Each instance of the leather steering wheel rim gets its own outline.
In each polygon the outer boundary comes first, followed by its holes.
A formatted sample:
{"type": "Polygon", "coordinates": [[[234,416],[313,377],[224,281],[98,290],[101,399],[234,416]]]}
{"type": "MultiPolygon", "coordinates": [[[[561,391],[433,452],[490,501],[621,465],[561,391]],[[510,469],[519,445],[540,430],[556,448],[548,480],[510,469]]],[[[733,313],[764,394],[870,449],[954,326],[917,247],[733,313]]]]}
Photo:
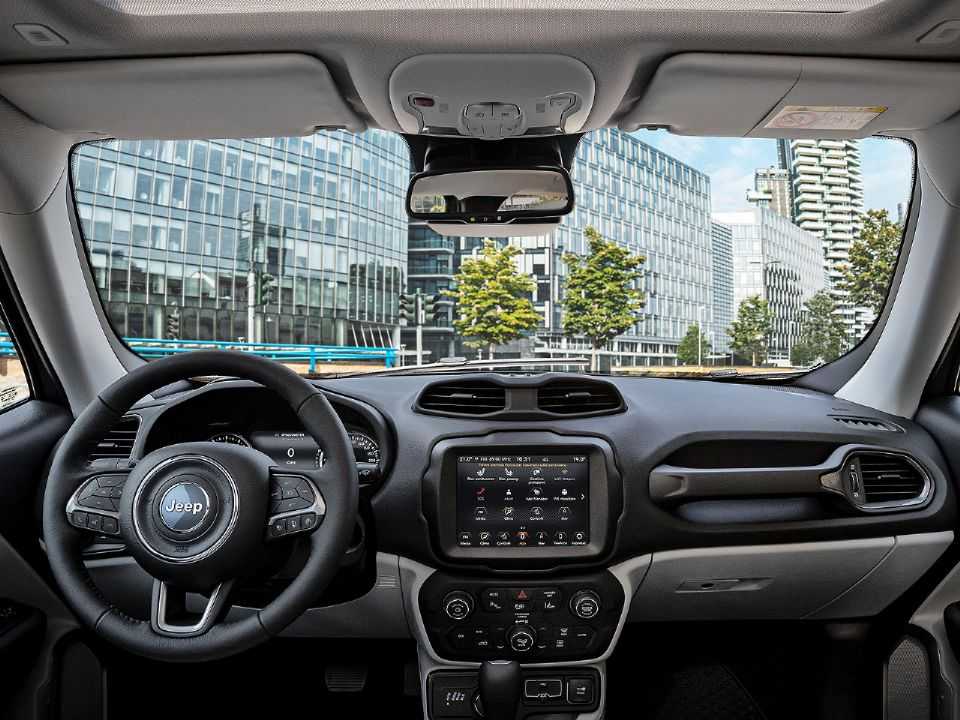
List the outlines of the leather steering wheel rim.
{"type": "Polygon", "coordinates": [[[233,351],[195,351],[150,362],[133,370],[102,391],[77,418],[60,443],[50,467],[43,502],[43,534],[51,570],[65,598],[82,623],[109,642],[125,650],[156,660],[185,662],[209,660],[229,656],[259,644],[280,633],[316,600],[334,577],[355,527],[359,493],[355,462],[350,441],[337,414],[321,392],[290,369],[273,361],[233,351]],[[185,637],[159,635],[149,621],[132,618],[114,606],[98,591],[82,561],[83,533],[70,525],[65,508],[78,487],[77,477],[91,477],[87,450],[142,397],[177,380],[212,374],[252,380],[277,393],[294,410],[305,432],[322,446],[327,459],[320,489],[327,512],[309,538],[309,555],[302,570],[280,594],[265,607],[237,620],[214,623],[204,634],[185,637]]]}

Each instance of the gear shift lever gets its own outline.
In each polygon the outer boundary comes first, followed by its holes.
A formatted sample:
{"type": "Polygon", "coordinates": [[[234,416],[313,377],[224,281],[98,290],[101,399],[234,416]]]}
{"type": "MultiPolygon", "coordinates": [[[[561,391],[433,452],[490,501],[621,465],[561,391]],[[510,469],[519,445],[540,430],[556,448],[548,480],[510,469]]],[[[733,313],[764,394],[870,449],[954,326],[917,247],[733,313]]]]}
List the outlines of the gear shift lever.
{"type": "Polygon", "coordinates": [[[521,671],[519,663],[515,661],[498,660],[484,662],[481,666],[479,676],[479,694],[485,720],[515,720],[521,699],[521,671]]]}

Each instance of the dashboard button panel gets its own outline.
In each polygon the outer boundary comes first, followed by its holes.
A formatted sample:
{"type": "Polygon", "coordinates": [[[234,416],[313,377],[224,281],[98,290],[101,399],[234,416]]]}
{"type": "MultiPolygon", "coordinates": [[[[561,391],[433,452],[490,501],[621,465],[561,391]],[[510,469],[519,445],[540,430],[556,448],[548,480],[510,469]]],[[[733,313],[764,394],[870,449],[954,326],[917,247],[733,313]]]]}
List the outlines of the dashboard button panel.
{"type": "Polygon", "coordinates": [[[480,661],[490,659],[514,658],[529,663],[587,659],[603,655],[612,640],[624,605],[623,588],[611,573],[605,571],[594,574],[549,581],[518,584],[500,581],[495,584],[481,578],[460,578],[441,572],[433,573],[422,586],[419,602],[429,640],[438,655],[453,660],[480,661]]]}

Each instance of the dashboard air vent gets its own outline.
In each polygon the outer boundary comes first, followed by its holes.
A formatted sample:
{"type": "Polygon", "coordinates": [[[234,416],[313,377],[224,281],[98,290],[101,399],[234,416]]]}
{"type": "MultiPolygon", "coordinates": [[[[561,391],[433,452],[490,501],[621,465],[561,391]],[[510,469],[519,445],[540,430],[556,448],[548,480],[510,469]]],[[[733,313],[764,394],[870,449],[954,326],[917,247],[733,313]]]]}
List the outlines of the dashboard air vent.
{"type": "Polygon", "coordinates": [[[491,382],[479,381],[466,381],[457,383],[445,383],[433,385],[426,388],[421,395],[418,404],[421,410],[437,414],[454,415],[486,415],[503,411],[506,406],[506,392],[504,387],[491,382]]]}
{"type": "Polygon", "coordinates": [[[855,457],[859,465],[865,501],[866,505],[914,503],[922,496],[927,485],[925,476],[916,465],[903,456],[891,454],[865,454],[855,457]]]}
{"type": "Polygon", "coordinates": [[[898,427],[875,418],[834,415],[832,419],[837,422],[853,429],[876,431],[895,432],[901,431],[898,427]]]}
{"type": "Polygon", "coordinates": [[[892,512],[900,510],[915,509],[928,503],[932,496],[934,485],[930,475],[920,464],[904,453],[891,450],[857,450],[848,455],[839,471],[822,476],[821,481],[824,486],[834,491],[843,493],[855,507],[864,512],[892,512]]]}
{"type": "Polygon", "coordinates": [[[615,412],[623,409],[623,400],[615,387],[607,382],[569,381],[548,382],[537,390],[537,401],[539,409],[546,412],[567,415],[588,415],[615,412]]]}
{"type": "Polygon", "coordinates": [[[116,458],[126,460],[130,457],[141,420],[136,416],[125,416],[114,425],[101,440],[92,446],[88,455],[91,461],[116,458]]]}

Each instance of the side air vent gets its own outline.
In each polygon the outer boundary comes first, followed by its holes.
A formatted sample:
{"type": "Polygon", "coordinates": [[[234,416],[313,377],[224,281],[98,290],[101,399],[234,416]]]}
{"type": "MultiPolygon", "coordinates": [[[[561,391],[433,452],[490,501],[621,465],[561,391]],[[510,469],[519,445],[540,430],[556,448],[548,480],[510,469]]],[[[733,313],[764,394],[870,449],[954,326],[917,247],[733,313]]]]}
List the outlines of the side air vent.
{"type": "Polygon", "coordinates": [[[503,411],[506,407],[506,392],[504,387],[491,382],[479,381],[466,381],[458,383],[446,383],[429,386],[422,393],[418,402],[419,409],[430,413],[446,415],[467,415],[474,416],[487,415],[503,411]]]}
{"type": "Polygon", "coordinates": [[[603,382],[587,382],[579,380],[550,382],[537,389],[537,403],[540,410],[551,413],[566,415],[589,415],[616,412],[623,409],[623,400],[616,388],[611,384],[603,382]]]}
{"type": "Polygon", "coordinates": [[[124,416],[102,439],[91,447],[88,457],[91,461],[116,458],[126,460],[130,457],[140,424],[140,418],[136,416],[124,416]]]}
{"type": "Polygon", "coordinates": [[[899,427],[890,423],[874,418],[861,417],[841,415],[835,415],[831,418],[836,422],[853,429],[873,431],[894,432],[902,432],[899,427]]]}
{"type": "Polygon", "coordinates": [[[887,511],[914,508],[929,501],[933,486],[930,477],[918,463],[906,455],[890,452],[855,452],[844,462],[843,477],[846,492],[851,501],[861,509],[869,511],[887,511]]]}

